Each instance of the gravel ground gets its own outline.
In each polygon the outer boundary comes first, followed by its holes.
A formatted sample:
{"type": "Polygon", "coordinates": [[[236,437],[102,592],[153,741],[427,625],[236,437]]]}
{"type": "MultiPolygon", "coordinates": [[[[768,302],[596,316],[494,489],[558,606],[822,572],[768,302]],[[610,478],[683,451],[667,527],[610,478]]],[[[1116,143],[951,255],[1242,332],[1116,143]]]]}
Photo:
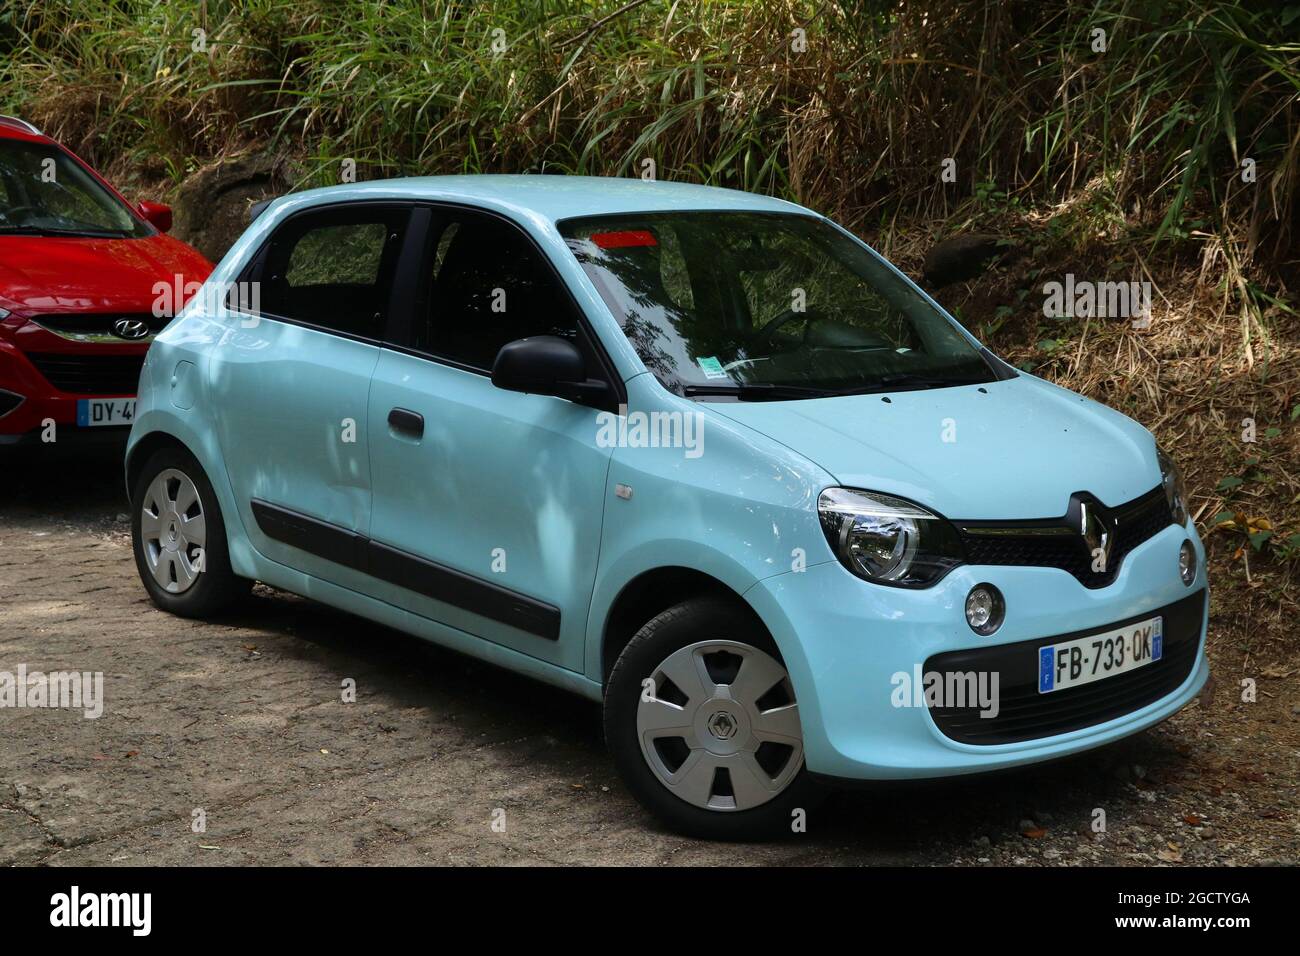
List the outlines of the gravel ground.
{"type": "Polygon", "coordinates": [[[111,453],[75,458],[6,454],[0,464],[0,671],[103,671],[106,703],[98,720],[62,709],[0,709],[0,862],[11,864],[766,864],[1295,864],[1300,853],[1300,714],[1297,664],[1243,664],[1242,639],[1212,617],[1210,641],[1217,688],[1159,727],[1082,758],[997,776],[836,794],[808,816],[808,832],[768,845],[720,845],[687,840],[661,830],[622,789],[603,748],[595,705],[350,616],[259,585],[248,610],[218,622],[187,622],[154,610],[135,577],[119,463],[111,453]],[[1239,674],[1258,677],[1258,702],[1237,703],[1239,674]],[[341,702],[343,679],[356,680],[356,703],[341,702]],[[1098,808],[1105,813],[1106,833],[1091,829],[1098,808]],[[207,828],[194,833],[195,812],[201,810],[207,828]],[[496,810],[504,810],[504,830],[492,826],[496,810]]]}

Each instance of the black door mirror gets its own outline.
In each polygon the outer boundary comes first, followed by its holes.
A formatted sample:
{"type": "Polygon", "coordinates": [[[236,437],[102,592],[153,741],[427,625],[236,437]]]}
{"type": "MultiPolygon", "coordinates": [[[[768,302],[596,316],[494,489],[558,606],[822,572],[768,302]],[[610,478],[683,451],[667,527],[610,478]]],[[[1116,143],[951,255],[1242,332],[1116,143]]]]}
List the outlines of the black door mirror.
{"type": "Polygon", "coordinates": [[[562,337],[542,335],[529,337],[509,342],[500,349],[493,366],[492,383],[499,388],[526,393],[558,396],[579,403],[599,406],[604,404],[610,390],[604,381],[587,379],[585,360],[577,347],[562,337]]]}

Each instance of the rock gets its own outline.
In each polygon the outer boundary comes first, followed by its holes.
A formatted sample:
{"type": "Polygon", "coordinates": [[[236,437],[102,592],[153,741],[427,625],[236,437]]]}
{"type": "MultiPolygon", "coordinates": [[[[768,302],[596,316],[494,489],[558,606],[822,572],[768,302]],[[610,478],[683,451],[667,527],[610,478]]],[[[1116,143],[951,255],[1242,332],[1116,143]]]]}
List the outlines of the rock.
{"type": "Polygon", "coordinates": [[[972,279],[982,274],[993,260],[1001,258],[1008,251],[1008,247],[1001,244],[1000,237],[987,234],[968,234],[942,240],[931,248],[923,264],[923,275],[932,286],[940,287],[954,282],[972,279]]]}
{"type": "Polygon", "coordinates": [[[1216,837],[1216,832],[1213,827],[1207,827],[1203,827],[1194,832],[1203,840],[1212,840],[1216,837]]]}
{"type": "Polygon", "coordinates": [[[991,846],[991,839],[986,835],[982,835],[974,841],[975,845],[980,848],[987,848],[991,846]]]}
{"type": "Polygon", "coordinates": [[[290,184],[282,163],[272,156],[265,154],[248,154],[217,161],[199,170],[184,181],[175,197],[173,235],[194,246],[214,263],[220,259],[249,224],[249,209],[252,203],[287,192],[290,184]]]}

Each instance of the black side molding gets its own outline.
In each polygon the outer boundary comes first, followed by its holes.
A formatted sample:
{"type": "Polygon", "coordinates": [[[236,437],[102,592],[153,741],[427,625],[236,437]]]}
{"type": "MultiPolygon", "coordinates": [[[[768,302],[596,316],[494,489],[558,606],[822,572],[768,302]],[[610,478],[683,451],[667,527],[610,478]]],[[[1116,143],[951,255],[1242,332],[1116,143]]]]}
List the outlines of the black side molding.
{"type": "Polygon", "coordinates": [[[365,558],[367,538],[349,530],[315,518],[253,498],[251,505],[255,517],[261,530],[269,537],[336,563],[362,571],[366,570],[365,558]]]}
{"type": "Polygon", "coordinates": [[[552,641],[559,639],[561,614],[557,607],[496,584],[378,542],[352,531],[259,499],[252,499],[251,506],[260,530],[269,537],[307,552],[461,609],[552,641]]]}
{"type": "Polygon", "coordinates": [[[549,640],[559,640],[560,609],[513,591],[372,540],[368,544],[369,573],[373,576],[483,617],[489,618],[549,640]]]}

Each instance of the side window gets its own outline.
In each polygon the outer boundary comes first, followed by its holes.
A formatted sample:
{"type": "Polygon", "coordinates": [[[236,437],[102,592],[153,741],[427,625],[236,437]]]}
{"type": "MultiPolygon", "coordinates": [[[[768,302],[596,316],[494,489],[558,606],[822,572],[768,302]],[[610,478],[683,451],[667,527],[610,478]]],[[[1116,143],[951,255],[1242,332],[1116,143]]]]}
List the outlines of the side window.
{"type": "Polygon", "coordinates": [[[430,235],[429,272],[424,302],[414,317],[410,347],[481,370],[490,370],[501,347],[512,340],[535,335],[557,335],[577,340],[578,322],[571,301],[540,253],[518,227],[497,217],[469,211],[453,211],[436,219],[430,235]]]}
{"type": "Polygon", "coordinates": [[[262,272],[261,304],[264,315],[292,320],[351,335],[379,339],[383,334],[396,263],[409,212],[398,206],[344,206],[292,218],[273,235],[262,272]]]}

